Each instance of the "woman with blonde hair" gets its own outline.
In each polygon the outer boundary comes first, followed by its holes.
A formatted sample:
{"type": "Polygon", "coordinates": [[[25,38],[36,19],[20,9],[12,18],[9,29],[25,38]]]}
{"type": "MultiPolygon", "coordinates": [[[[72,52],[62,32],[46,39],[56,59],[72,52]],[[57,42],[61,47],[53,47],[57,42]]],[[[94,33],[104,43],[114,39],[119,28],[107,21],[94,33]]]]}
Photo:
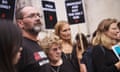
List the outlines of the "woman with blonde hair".
{"type": "Polygon", "coordinates": [[[47,72],[78,72],[73,68],[72,64],[63,57],[62,56],[62,52],[61,41],[59,37],[53,34],[50,36],[48,36],[44,38],[41,42],[41,46],[47,55],[50,61],[50,70],[47,72]]]}
{"type": "Polygon", "coordinates": [[[93,42],[92,43],[94,47],[93,48],[92,55],[93,63],[94,71],[97,72],[120,72],[120,62],[115,55],[112,49],[112,46],[116,44],[117,43],[116,38],[117,40],[117,35],[119,31],[117,24],[118,24],[117,20],[115,19],[111,19],[110,18],[102,20],[98,26],[97,30],[96,31],[96,35],[93,39],[93,42]]]}
{"type": "Polygon", "coordinates": [[[62,45],[61,43],[63,54],[64,52],[63,57],[65,57],[65,59],[66,59],[71,62],[71,63],[77,72],[80,72],[80,67],[81,69],[80,65],[79,61],[80,63],[80,58],[83,56],[79,55],[80,57],[79,59],[77,52],[77,51],[73,43],[72,44],[71,30],[69,23],[66,21],[58,21],[55,26],[55,33],[59,38],[60,36],[61,41],[62,39],[62,45]]]}
{"type": "Polygon", "coordinates": [[[71,59],[72,55],[71,56],[73,48],[72,40],[70,39],[72,39],[71,36],[71,29],[69,23],[66,21],[58,21],[56,25],[55,26],[55,33],[59,38],[60,36],[60,38],[62,41],[62,50],[65,54],[65,56],[69,61],[71,59]]]}

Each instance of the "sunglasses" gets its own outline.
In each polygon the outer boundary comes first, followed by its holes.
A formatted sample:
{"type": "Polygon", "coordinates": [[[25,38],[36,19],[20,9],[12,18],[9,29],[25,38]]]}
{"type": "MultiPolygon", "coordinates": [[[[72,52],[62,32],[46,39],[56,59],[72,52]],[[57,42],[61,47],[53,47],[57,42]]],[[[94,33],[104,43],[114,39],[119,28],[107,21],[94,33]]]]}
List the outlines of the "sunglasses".
{"type": "Polygon", "coordinates": [[[61,50],[61,47],[56,47],[58,48],[53,48],[50,50],[55,51],[61,50]]]}

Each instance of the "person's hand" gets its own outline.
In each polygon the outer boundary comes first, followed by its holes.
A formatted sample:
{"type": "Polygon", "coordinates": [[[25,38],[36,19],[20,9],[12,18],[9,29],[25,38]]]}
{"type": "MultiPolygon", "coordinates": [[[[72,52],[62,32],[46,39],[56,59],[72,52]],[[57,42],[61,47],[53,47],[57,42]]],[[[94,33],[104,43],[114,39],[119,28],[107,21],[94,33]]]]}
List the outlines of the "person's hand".
{"type": "Polygon", "coordinates": [[[120,70],[120,61],[118,61],[115,65],[118,70],[120,70]]]}
{"type": "Polygon", "coordinates": [[[80,72],[87,72],[87,69],[85,64],[80,64],[80,72]]]}

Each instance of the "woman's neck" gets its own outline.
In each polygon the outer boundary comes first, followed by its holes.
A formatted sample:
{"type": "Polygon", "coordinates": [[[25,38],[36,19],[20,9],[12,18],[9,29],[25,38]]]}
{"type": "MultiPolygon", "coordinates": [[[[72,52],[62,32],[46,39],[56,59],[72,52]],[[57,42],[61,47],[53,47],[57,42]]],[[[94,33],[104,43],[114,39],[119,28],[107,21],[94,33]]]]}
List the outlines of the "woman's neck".
{"type": "Polygon", "coordinates": [[[73,47],[71,44],[67,43],[63,43],[62,46],[62,51],[65,53],[72,53],[73,47]]]}

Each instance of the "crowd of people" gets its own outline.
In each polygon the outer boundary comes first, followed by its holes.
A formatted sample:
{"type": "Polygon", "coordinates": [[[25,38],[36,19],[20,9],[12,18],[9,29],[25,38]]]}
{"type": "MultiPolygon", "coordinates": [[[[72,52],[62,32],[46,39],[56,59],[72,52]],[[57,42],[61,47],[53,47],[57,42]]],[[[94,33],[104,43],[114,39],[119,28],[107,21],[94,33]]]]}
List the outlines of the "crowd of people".
{"type": "Polygon", "coordinates": [[[102,20],[93,34],[90,42],[88,42],[87,37],[82,33],[78,32],[75,37],[75,42],[72,41],[71,29],[70,26],[69,22],[63,20],[56,23],[54,27],[54,32],[49,36],[45,36],[42,40],[38,40],[37,38],[38,34],[42,31],[42,27],[43,25],[41,21],[41,16],[39,12],[35,7],[30,6],[26,6],[16,10],[15,19],[16,17],[16,23],[15,25],[12,21],[6,20],[0,20],[0,45],[2,46],[0,49],[0,72],[120,72],[120,61],[116,56],[112,49],[113,46],[118,44],[119,46],[120,44],[120,22],[116,19],[110,18],[104,19],[102,20]]]}

